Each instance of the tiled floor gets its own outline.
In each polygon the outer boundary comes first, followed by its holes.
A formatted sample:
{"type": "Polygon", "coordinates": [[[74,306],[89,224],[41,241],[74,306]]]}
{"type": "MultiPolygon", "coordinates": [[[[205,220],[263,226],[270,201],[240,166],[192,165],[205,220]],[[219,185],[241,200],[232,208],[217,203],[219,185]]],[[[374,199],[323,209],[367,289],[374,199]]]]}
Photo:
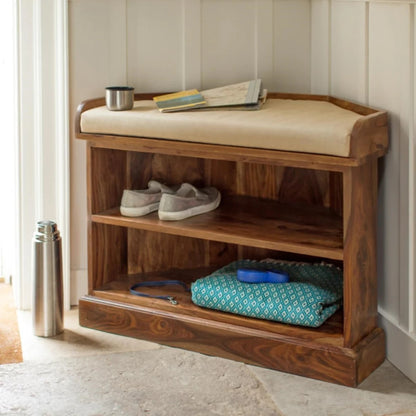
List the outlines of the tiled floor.
{"type": "Polygon", "coordinates": [[[180,416],[211,415],[249,415],[320,416],[324,415],[345,416],[416,416],[416,386],[387,361],[356,389],[349,388],[269,370],[246,365],[236,362],[162,346],[148,342],[117,336],[79,327],[75,309],[65,315],[65,332],[55,338],[39,338],[31,335],[31,318],[29,312],[19,312],[19,324],[21,328],[24,363],[7,365],[0,367],[0,415],[135,415],[176,415],[180,416]]]}

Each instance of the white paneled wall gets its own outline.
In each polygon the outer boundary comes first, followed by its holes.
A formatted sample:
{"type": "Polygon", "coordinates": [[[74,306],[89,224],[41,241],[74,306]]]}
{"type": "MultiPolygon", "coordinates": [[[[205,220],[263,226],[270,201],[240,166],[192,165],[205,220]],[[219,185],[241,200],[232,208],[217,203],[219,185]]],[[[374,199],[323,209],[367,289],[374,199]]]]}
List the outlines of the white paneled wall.
{"type": "Polygon", "coordinates": [[[381,323],[387,331],[387,352],[389,359],[416,381],[416,340],[414,335],[415,297],[415,272],[414,268],[415,244],[415,225],[414,182],[415,172],[414,159],[415,149],[414,125],[415,121],[414,106],[415,93],[414,88],[414,46],[414,1],[380,1],[312,0],[312,76],[312,92],[327,93],[388,110],[390,118],[390,150],[380,165],[378,264],[379,284],[379,309],[381,316],[381,323]]]}
{"type": "Polygon", "coordinates": [[[367,4],[363,2],[336,1],[332,3],[330,25],[330,43],[331,47],[329,56],[330,66],[329,93],[336,96],[364,103],[367,101],[367,77],[368,73],[367,28],[367,4]]]}
{"type": "MultiPolygon", "coordinates": [[[[416,319],[414,258],[415,254],[415,118],[414,109],[415,87],[415,0],[125,0],[69,0],[70,80],[72,119],[77,105],[83,99],[104,95],[105,85],[128,84],[143,92],[180,90],[193,87],[203,89],[257,77],[262,78],[268,90],[289,92],[329,94],[388,110],[390,115],[391,146],[388,154],[380,165],[379,256],[379,292],[381,321],[387,332],[389,358],[416,381],[416,342],[413,331],[416,319]],[[407,353],[400,353],[399,345],[405,345],[407,353]]],[[[72,140],[71,207],[72,264],[74,285],[74,303],[86,289],[86,222],[85,143],[72,140]]]]}
{"type": "Polygon", "coordinates": [[[128,0],[127,5],[127,19],[126,24],[123,28],[127,34],[127,81],[139,91],[148,91],[156,89],[162,91],[175,90],[182,87],[182,75],[184,68],[183,19],[183,9],[181,0],[158,0],[154,1],[140,0],[128,0]]]}
{"type": "Polygon", "coordinates": [[[236,80],[241,81],[255,77],[256,59],[256,39],[255,30],[257,26],[255,8],[255,2],[248,0],[202,0],[201,5],[201,79],[203,87],[211,88],[217,85],[219,80],[227,84],[236,80]]]}
{"type": "Polygon", "coordinates": [[[310,29],[311,25],[310,16],[310,0],[297,0],[295,1],[285,0],[283,1],[274,1],[273,39],[267,41],[273,43],[273,56],[274,60],[273,71],[273,81],[270,88],[276,91],[280,91],[301,93],[309,91],[310,87],[310,29]]]}
{"type": "Polygon", "coordinates": [[[311,86],[312,92],[330,94],[387,110],[390,118],[390,150],[380,165],[378,264],[379,284],[379,307],[381,322],[387,333],[387,357],[414,380],[416,380],[416,342],[414,327],[416,310],[415,299],[415,270],[414,266],[415,246],[415,140],[414,133],[415,117],[414,110],[415,88],[415,30],[414,1],[387,1],[311,0],[312,34],[311,38],[312,62],[311,86]]]}
{"type": "Polygon", "coordinates": [[[371,52],[369,62],[369,99],[371,104],[381,106],[390,112],[391,137],[390,152],[386,157],[384,175],[382,179],[381,198],[383,202],[379,221],[385,226],[384,251],[384,258],[380,259],[379,266],[383,273],[380,295],[382,308],[391,313],[404,328],[408,328],[409,316],[408,304],[409,282],[408,274],[409,256],[409,199],[408,179],[409,175],[409,136],[410,116],[409,112],[413,95],[410,89],[411,71],[410,58],[413,52],[410,43],[410,8],[414,7],[407,4],[377,3],[370,4],[369,15],[369,48],[371,52]],[[398,280],[387,278],[393,273],[397,276],[398,280]]]}

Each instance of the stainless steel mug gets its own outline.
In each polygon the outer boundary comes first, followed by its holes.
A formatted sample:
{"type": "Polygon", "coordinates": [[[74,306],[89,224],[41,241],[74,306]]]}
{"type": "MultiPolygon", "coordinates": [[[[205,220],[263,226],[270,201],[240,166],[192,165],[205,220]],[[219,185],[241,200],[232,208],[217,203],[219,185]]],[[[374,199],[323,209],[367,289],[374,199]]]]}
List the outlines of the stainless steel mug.
{"type": "Polygon", "coordinates": [[[133,108],[134,102],[134,88],[125,86],[116,86],[112,87],[106,87],[106,105],[109,111],[120,111],[129,110],[133,108]]]}
{"type": "Polygon", "coordinates": [[[33,331],[34,335],[45,337],[55,336],[63,331],[63,287],[62,264],[62,253],[61,238],[55,222],[51,221],[41,221],[37,223],[37,228],[33,238],[33,270],[32,301],[32,315],[33,331]]]}

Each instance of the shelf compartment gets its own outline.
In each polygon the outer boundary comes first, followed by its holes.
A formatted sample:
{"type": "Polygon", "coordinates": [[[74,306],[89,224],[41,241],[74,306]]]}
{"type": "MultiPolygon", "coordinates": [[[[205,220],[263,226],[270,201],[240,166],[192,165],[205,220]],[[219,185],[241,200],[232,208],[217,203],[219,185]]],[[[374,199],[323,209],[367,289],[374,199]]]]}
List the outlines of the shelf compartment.
{"type": "Polygon", "coordinates": [[[175,285],[156,287],[141,287],[139,291],[154,295],[164,295],[168,294],[174,297],[178,304],[174,305],[167,300],[136,296],[130,293],[129,289],[133,284],[144,281],[165,280],[180,280],[186,283],[190,289],[192,282],[213,272],[215,267],[203,267],[194,269],[178,270],[171,270],[163,272],[155,272],[125,275],[120,276],[116,279],[108,282],[99,288],[93,290],[92,295],[97,298],[128,304],[132,307],[142,307],[165,312],[211,320],[227,324],[237,325],[287,337],[293,337],[315,342],[321,344],[342,347],[343,343],[343,324],[342,311],[339,311],[318,328],[313,328],[290,325],[282,323],[247,317],[200,307],[194,304],[191,299],[191,293],[186,291],[183,287],[175,285]]]}
{"type": "Polygon", "coordinates": [[[180,221],[160,221],[156,212],[142,217],[125,217],[121,215],[118,208],[111,209],[91,216],[93,222],[145,230],[221,242],[300,254],[337,260],[343,260],[343,243],[342,218],[326,208],[320,207],[305,208],[305,206],[284,204],[275,201],[244,196],[225,196],[219,208],[211,212],[193,217],[180,221]]]}

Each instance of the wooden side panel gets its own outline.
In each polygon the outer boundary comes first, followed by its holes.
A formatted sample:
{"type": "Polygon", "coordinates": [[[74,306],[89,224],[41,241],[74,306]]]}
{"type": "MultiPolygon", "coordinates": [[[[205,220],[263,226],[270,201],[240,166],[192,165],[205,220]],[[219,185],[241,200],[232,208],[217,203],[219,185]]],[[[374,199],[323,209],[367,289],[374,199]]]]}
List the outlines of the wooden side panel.
{"type": "MultiPolygon", "coordinates": [[[[119,206],[125,184],[126,152],[108,149],[102,149],[88,146],[87,160],[88,213],[90,217],[94,213],[119,206]]],[[[114,279],[121,273],[126,272],[127,249],[126,242],[127,230],[121,227],[112,226],[94,223],[89,218],[88,227],[88,286],[89,294],[95,288],[101,286],[106,282],[114,279]]]]}
{"type": "Polygon", "coordinates": [[[344,328],[345,346],[352,347],[377,326],[377,282],[376,259],[377,187],[377,159],[371,159],[367,164],[360,167],[349,169],[344,175],[344,328]]]}
{"type": "Polygon", "coordinates": [[[91,293],[92,289],[100,287],[107,282],[115,279],[121,274],[127,273],[127,229],[123,227],[110,226],[104,224],[90,223],[89,228],[89,292],[91,293]]]}
{"type": "Polygon", "coordinates": [[[385,334],[383,330],[379,328],[377,328],[358,345],[357,352],[358,350],[357,359],[357,382],[358,384],[365,380],[374,370],[384,362],[386,356],[385,349],[385,334]]]}
{"type": "Polygon", "coordinates": [[[342,217],[343,213],[343,177],[341,173],[337,172],[329,172],[329,207],[337,214],[342,217]]]}
{"type": "Polygon", "coordinates": [[[95,148],[91,147],[89,151],[88,168],[89,213],[97,213],[120,205],[123,189],[125,188],[126,156],[126,152],[117,150],[95,148]]]}

